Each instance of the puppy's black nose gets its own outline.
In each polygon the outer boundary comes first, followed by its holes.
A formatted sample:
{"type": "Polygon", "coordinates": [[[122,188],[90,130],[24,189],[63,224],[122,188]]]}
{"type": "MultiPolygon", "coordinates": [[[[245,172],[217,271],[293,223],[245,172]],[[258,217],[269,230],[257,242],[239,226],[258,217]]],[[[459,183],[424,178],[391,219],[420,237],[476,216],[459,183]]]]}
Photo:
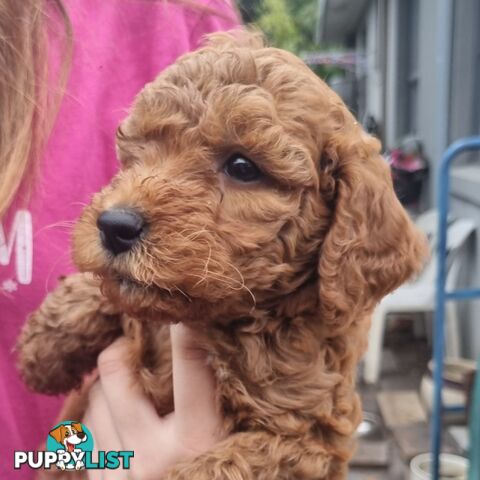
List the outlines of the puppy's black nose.
{"type": "Polygon", "coordinates": [[[78,432],[77,435],[79,439],[83,439],[84,438],[86,434],[83,432],[78,432]]]}
{"type": "Polygon", "coordinates": [[[143,219],[139,214],[132,210],[124,209],[112,209],[103,212],[98,218],[97,225],[99,229],[102,242],[105,248],[116,255],[130,250],[139,238],[143,230],[145,224],[143,219]]]}

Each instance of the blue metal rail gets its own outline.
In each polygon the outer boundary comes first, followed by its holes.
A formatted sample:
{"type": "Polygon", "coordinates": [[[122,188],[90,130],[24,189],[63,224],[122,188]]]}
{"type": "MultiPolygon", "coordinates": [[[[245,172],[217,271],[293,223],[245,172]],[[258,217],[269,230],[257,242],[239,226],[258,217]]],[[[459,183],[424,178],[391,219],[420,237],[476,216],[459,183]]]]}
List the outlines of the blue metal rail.
{"type": "Polygon", "coordinates": [[[447,258],[447,219],[449,207],[450,177],[450,168],[452,160],[465,151],[480,150],[480,137],[470,137],[455,142],[447,149],[442,158],[439,175],[438,190],[439,225],[438,268],[436,291],[436,300],[433,355],[434,359],[434,394],[431,424],[431,435],[433,462],[432,480],[439,480],[439,458],[441,450],[442,422],[442,412],[448,409],[443,407],[441,395],[443,379],[443,366],[445,343],[444,325],[445,321],[445,305],[447,301],[460,300],[468,300],[480,297],[480,289],[461,289],[450,292],[446,292],[447,258]]]}

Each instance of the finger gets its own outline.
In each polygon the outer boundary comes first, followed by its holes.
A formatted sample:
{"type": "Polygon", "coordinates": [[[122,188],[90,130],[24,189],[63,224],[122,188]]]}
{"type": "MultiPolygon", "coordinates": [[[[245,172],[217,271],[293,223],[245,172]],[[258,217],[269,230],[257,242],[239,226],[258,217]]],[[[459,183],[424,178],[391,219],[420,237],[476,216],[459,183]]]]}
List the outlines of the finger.
{"type": "MultiPolygon", "coordinates": [[[[89,409],[87,411],[85,422],[92,426],[91,430],[94,442],[93,454],[93,461],[97,462],[99,458],[99,451],[121,451],[123,448],[113,423],[111,415],[100,385],[98,383],[98,392],[93,393],[91,397],[89,409]]],[[[108,469],[88,469],[88,480],[127,480],[128,476],[127,472],[121,468],[112,470],[108,469]]]]}
{"type": "MultiPolygon", "coordinates": [[[[91,402],[87,409],[82,420],[83,424],[88,425],[92,437],[93,444],[92,457],[93,462],[96,457],[97,459],[98,452],[101,448],[98,444],[98,440],[95,434],[96,428],[92,413],[92,404],[91,402]]],[[[86,472],[88,480],[103,480],[103,471],[95,469],[87,469],[86,472]]]]}
{"type": "Polygon", "coordinates": [[[133,373],[126,363],[128,356],[128,343],[126,339],[122,338],[117,340],[101,353],[98,360],[98,368],[102,390],[113,424],[121,443],[126,450],[134,450],[134,446],[142,443],[143,432],[153,428],[161,422],[151,402],[140,389],[138,385],[134,380],[133,373]]]}
{"type": "Polygon", "coordinates": [[[85,423],[90,429],[94,438],[94,444],[97,449],[103,451],[108,451],[113,450],[118,451],[124,449],[119,437],[114,423],[100,382],[96,382],[92,387],[90,391],[87,413],[90,423],[85,419],[85,423]]]}
{"type": "Polygon", "coordinates": [[[187,327],[181,324],[177,324],[170,327],[172,350],[173,388],[174,392],[175,420],[177,433],[186,439],[202,438],[208,441],[210,436],[212,442],[218,439],[218,434],[221,424],[221,417],[218,410],[215,396],[216,386],[213,372],[207,362],[207,354],[198,344],[195,339],[195,334],[187,327]]]}
{"type": "MultiPolygon", "coordinates": [[[[98,451],[118,451],[123,450],[123,448],[114,425],[100,382],[99,381],[91,387],[89,396],[88,407],[84,420],[85,424],[88,425],[93,436],[94,447],[93,454],[94,463],[98,458],[98,451]]],[[[120,480],[126,480],[129,476],[122,470],[106,470],[88,469],[88,480],[109,480],[113,478],[120,480]]]]}
{"type": "MultiPolygon", "coordinates": [[[[99,469],[86,469],[87,479],[90,480],[104,480],[104,471],[99,469]]],[[[94,443],[94,447],[92,451],[92,461],[95,461],[96,458],[98,458],[98,452],[100,449],[97,444],[95,437],[93,439],[94,443]]],[[[84,420],[85,424],[93,425],[93,421],[90,416],[88,410],[84,420]]],[[[93,436],[93,431],[92,434],[93,436]]]]}

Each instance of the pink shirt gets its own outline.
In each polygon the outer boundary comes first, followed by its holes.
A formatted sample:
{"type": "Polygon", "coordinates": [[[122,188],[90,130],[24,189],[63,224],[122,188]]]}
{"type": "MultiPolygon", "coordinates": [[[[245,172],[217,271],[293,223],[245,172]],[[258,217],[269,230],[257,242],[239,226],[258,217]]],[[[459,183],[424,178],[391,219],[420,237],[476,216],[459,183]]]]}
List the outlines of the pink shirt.
{"type": "Polygon", "coordinates": [[[108,182],[118,167],[114,151],[114,132],[137,92],[180,55],[197,47],[203,33],[232,28],[237,24],[237,16],[227,0],[196,0],[197,4],[213,8],[219,16],[174,2],[146,0],[63,0],[73,25],[74,49],[68,87],[42,163],[41,176],[31,200],[25,205],[18,199],[0,223],[0,464],[0,479],[33,478],[34,470],[13,471],[13,450],[34,450],[46,439],[61,405],[61,399],[32,394],[24,387],[15,369],[15,359],[12,349],[28,313],[37,308],[46,294],[56,286],[57,278],[72,271],[70,256],[70,227],[92,195],[108,182]]]}

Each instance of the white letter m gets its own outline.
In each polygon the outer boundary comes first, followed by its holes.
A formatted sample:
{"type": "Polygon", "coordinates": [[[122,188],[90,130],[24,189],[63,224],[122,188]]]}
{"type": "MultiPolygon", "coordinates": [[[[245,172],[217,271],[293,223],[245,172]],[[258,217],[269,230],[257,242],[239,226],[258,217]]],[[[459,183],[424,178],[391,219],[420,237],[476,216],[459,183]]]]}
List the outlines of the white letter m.
{"type": "Polygon", "coordinates": [[[15,247],[16,272],[18,283],[26,285],[31,283],[32,275],[33,242],[32,233],[32,220],[30,212],[26,210],[18,210],[15,215],[10,233],[8,238],[0,222],[0,265],[5,266],[9,264],[15,247]]]}

